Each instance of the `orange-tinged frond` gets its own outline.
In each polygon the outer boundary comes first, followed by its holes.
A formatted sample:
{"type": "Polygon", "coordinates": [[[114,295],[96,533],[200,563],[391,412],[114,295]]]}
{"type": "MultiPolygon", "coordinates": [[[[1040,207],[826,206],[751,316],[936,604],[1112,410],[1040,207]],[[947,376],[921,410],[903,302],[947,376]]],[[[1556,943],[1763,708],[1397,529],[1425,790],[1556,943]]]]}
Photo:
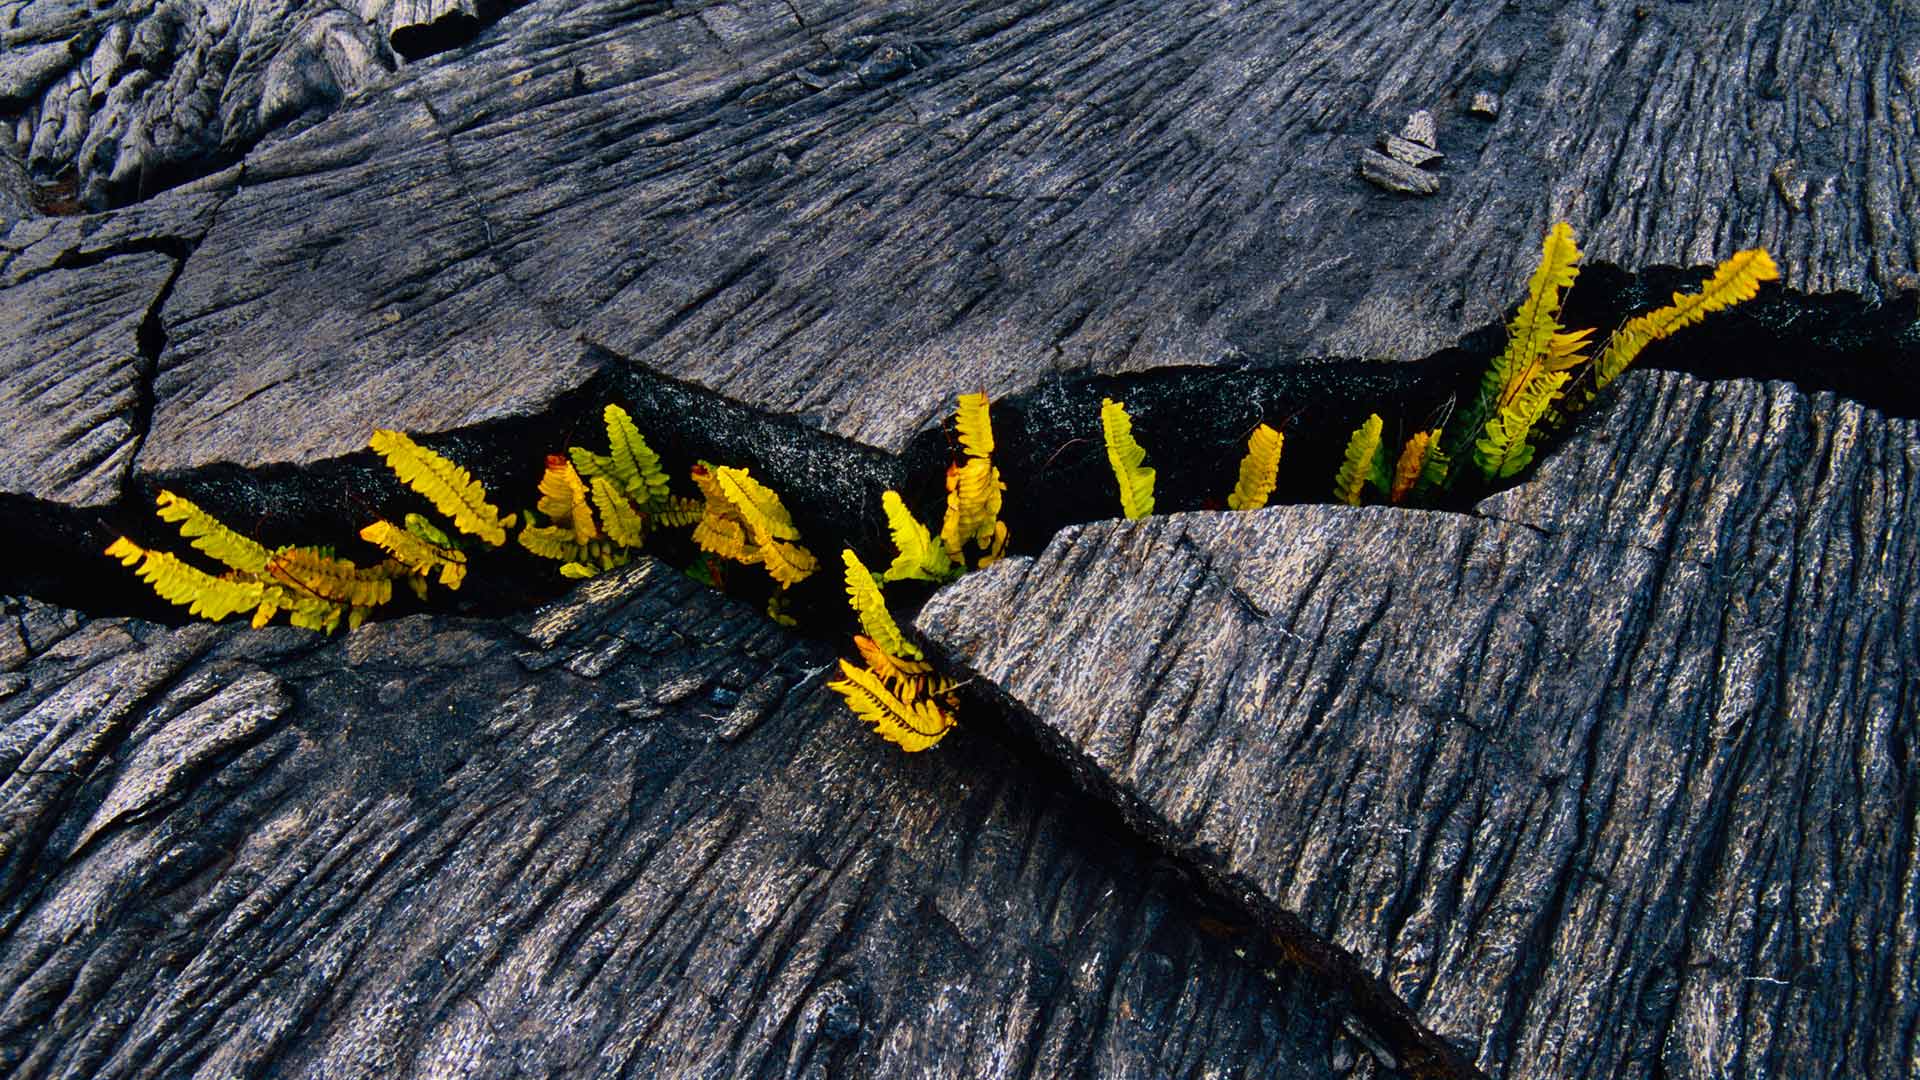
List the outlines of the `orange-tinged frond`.
{"type": "Polygon", "coordinates": [[[870,637],[858,633],[853,640],[867,667],[883,678],[892,681],[905,681],[932,674],[932,665],[923,659],[909,659],[888,652],[870,637]]]}
{"type": "Polygon", "coordinates": [[[339,604],[356,607],[373,607],[389,602],[392,592],[392,579],[377,569],[361,568],[349,560],[336,558],[307,547],[287,547],[274,552],[266,566],[267,577],[294,590],[339,604]]]}
{"type": "Polygon", "coordinates": [[[576,543],[585,544],[599,537],[599,531],[595,524],[582,478],[570,461],[558,455],[547,455],[546,467],[538,486],[540,496],[535,508],[556,527],[572,531],[576,543]]]}
{"type": "Polygon", "coordinates": [[[860,719],[873,725],[875,732],[909,752],[921,751],[936,745],[955,724],[953,717],[931,698],[908,703],[893,693],[876,674],[841,660],[840,665],[844,678],[828,683],[828,687],[845,697],[850,708],[860,719]]]}
{"type": "Polygon", "coordinates": [[[1429,458],[1435,449],[1441,431],[1437,428],[1416,433],[1409,438],[1403,448],[1393,473],[1390,500],[1394,505],[1401,503],[1425,473],[1429,458]]]}

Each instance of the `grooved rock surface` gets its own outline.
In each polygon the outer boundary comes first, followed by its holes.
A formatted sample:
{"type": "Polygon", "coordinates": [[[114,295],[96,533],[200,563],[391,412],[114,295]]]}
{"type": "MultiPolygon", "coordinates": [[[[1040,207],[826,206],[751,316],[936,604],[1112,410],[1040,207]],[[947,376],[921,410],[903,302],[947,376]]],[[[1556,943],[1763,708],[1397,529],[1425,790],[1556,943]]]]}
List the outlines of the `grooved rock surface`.
{"type": "Polygon", "coordinates": [[[0,637],[0,1072],[14,1078],[518,1076],[1143,1076],[1219,1074],[1319,1077],[1329,1070],[1332,1037],[1320,1005],[1299,988],[1267,981],[1196,926],[1141,854],[1098,838],[1082,798],[1055,791],[990,740],[955,738],[940,753],[905,758],[860,731],[821,684],[829,655],[648,560],[519,624],[420,617],[369,626],[331,642],[303,632],[85,619],[38,603],[15,604],[0,637]]]}
{"type": "Polygon", "coordinates": [[[574,337],[582,333],[641,366],[885,449],[898,449],[962,388],[1005,394],[1066,370],[1131,371],[1182,363],[1286,362],[1323,355],[1412,359],[1499,317],[1554,217],[1574,220],[1592,257],[1626,266],[1702,263],[1750,242],[1772,248],[1794,288],[1886,295],[1914,284],[1917,184],[1907,183],[1920,44],[1911,22],[1879,2],[1669,5],[1316,1],[1284,5],[1138,0],[1012,0],[954,3],[765,0],[686,6],[611,0],[541,0],[504,17],[459,53],[400,70],[320,123],[258,146],[222,182],[234,197],[188,262],[163,316],[168,339],[141,469],[313,460],[353,450],[381,423],[442,430],[505,414],[535,413],[595,369],[574,337]],[[1418,199],[1382,191],[1360,176],[1361,155],[1420,108],[1435,114],[1439,192],[1418,199]],[[1497,120],[1469,110],[1488,91],[1502,99],[1497,120]]]}
{"type": "Polygon", "coordinates": [[[1103,523],[1062,531],[1037,559],[1012,560],[946,588],[919,615],[918,626],[950,659],[1001,689],[1095,788],[1113,793],[1148,832],[1223,878],[1295,913],[1380,975],[1440,1034],[1467,1046],[1493,1076],[1908,1076],[1920,1051],[1920,808],[1913,749],[1920,736],[1920,430],[1828,395],[1803,396],[1791,386],[1640,373],[1527,483],[1481,502],[1472,515],[1316,506],[1103,523]]]}
{"type": "Polygon", "coordinates": [[[31,495],[81,506],[111,504],[121,495],[121,481],[131,466],[138,433],[136,426],[147,376],[138,333],[178,265],[164,254],[130,254],[81,268],[50,270],[7,292],[7,318],[0,320],[0,425],[7,433],[0,445],[0,491],[31,495]]]}
{"type": "Polygon", "coordinates": [[[35,198],[45,209],[67,213],[126,204],[243,155],[280,129],[321,118],[355,98],[378,92],[402,58],[415,58],[469,40],[492,14],[514,5],[507,0],[301,0],[18,0],[0,5],[0,156],[22,161],[39,183],[35,198]]]}

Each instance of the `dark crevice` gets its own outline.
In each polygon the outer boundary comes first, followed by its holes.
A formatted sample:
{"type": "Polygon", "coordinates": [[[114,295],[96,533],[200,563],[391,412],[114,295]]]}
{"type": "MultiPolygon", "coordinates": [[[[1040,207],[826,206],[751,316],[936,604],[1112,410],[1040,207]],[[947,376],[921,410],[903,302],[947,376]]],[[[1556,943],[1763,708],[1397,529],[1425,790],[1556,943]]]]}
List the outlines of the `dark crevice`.
{"type": "MultiPolygon", "coordinates": [[[[1036,554],[1065,526],[1115,517],[1117,510],[1097,417],[1102,396],[1125,401],[1159,478],[1157,513],[1219,507],[1253,426],[1272,423],[1288,437],[1275,503],[1325,502],[1347,434],[1371,411],[1387,417],[1386,445],[1438,422],[1470,394],[1502,331],[1489,325],[1432,357],[1404,364],[1328,360],[1284,366],[1178,368],[1115,376],[1062,373],[993,404],[997,464],[1008,483],[1005,513],[1015,554],[1036,554]]],[[[896,488],[922,519],[937,522],[952,448],[948,431],[934,426],[893,455],[656,373],[594,341],[582,342],[599,373],[537,414],[491,422],[420,440],[472,470],[506,511],[528,507],[547,455],[571,445],[605,448],[599,410],[608,401],[622,404],[677,478],[697,460],[745,466],[783,496],[822,569],[792,591],[791,609],[805,633],[842,644],[852,628],[836,563],[844,545],[881,564],[892,549],[880,509],[881,492],[896,488]]],[[[177,490],[264,543],[331,543],[363,561],[374,556],[354,535],[368,522],[426,508],[368,451],[303,466],[207,467],[179,473],[133,475],[119,504],[85,511],[21,496],[0,496],[8,554],[0,594],[25,595],[97,615],[135,615],[171,624],[186,620],[99,553],[118,534],[177,552],[187,546],[150,512],[160,488],[177,490]]],[[[1312,933],[1298,916],[1269,902],[1248,882],[1169,852],[1171,831],[1154,811],[1089,767],[1072,746],[985,681],[971,680],[963,740],[983,736],[1046,752],[1020,756],[1113,817],[1106,835],[1153,847],[1257,969],[1307,970],[1357,1036],[1410,1076],[1477,1076],[1466,1057],[1417,1022],[1412,1009],[1350,954],[1312,933]]],[[[1806,296],[1771,288],[1759,299],[1647,351],[1642,364],[1716,379],[1789,377],[1804,389],[1840,391],[1894,416],[1920,417],[1920,388],[1903,377],[1920,355],[1914,296],[1877,306],[1846,296],[1806,296]]],[[[433,610],[491,617],[524,610],[568,589],[551,565],[509,547],[474,551],[468,587],[457,593],[434,592],[433,610]]],[[[1705,271],[1656,270],[1637,275],[1592,265],[1574,291],[1565,322],[1604,327],[1699,280],[1705,271]]],[[[171,287],[169,279],[140,328],[141,352],[156,359],[166,343],[158,313],[171,287]]],[[[728,590],[756,604],[770,593],[765,574],[748,566],[727,575],[728,590]]],[[[701,560],[683,534],[667,533],[649,552],[683,567],[701,560]]],[[[900,582],[887,593],[903,625],[932,588],[900,582]]],[[[1488,489],[1465,484],[1438,510],[1467,511],[1488,489]]],[[[389,614],[421,610],[402,590],[389,614]]],[[[188,250],[157,241],[155,247],[184,263],[188,250]]],[[[126,250],[72,257],[98,262],[126,250]]]]}

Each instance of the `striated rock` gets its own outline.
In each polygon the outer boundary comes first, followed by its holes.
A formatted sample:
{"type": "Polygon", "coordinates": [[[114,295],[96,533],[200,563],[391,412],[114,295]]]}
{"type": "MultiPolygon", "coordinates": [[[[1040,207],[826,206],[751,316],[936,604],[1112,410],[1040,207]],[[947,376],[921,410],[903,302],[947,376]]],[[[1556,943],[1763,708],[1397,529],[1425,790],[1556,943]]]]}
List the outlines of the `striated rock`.
{"type": "Polygon", "coordinates": [[[18,113],[18,123],[9,123],[26,163],[43,182],[69,178],[82,206],[95,210],[124,204],[217,169],[289,124],[331,113],[345,101],[384,83],[401,59],[413,60],[467,42],[515,0],[357,0],[278,0],[240,5],[220,0],[108,0],[88,6],[65,0],[27,0],[9,6],[7,29],[0,53],[0,117],[18,113]]]}
{"type": "Polygon", "coordinates": [[[687,11],[625,2],[542,0],[511,13],[457,59],[400,70],[383,93],[250,154],[230,204],[186,267],[164,315],[169,344],[142,470],[317,460],[353,450],[376,423],[446,431],[490,416],[534,414],[598,370],[573,339],[582,333],[628,363],[886,450],[899,450],[964,388],[1005,395],[1069,371],[1135,372],[1170,365],[1292,361],[1315,356],[1419,358],[1500,317],[1555,217],[1573,220],[1592,259],[1629,266],[1701,264],[1751,242],[1769,246],[1792,287],[1883,294],[1912,269],[1908,254],[1865,237],[1911,235],[1918,188],[1904,182],[1895,155],[1851,155],[1846,146],[1902,146],[1914,90],[1897,75],[1913,31],[1877,4],[1801,4],[1795,34],[1683,4],[1641,20],[1629,5],[1576,4],[1518,21],[1498,3],[1453,5],[1440,13],[1321,0],[1273,11],[1157,3],[745,3],[687,11]],[[1460,91],[1461,73],[1498,82],[1507,102],[1500,124],[1463,126],[1445,201],[1388,199],[1324,157],[1328,131],[1371,130],[1460,91]],[[1793,214],[1746,163],[1790,157],[1833,196],[1793,214]],[[322,398],[330,404],[289,439],[280,419],[322,398]]]}
{"type": "Polygon", "coordinates": [[[78,506],[100,506],[117,501],[140,434],[134,422],[145,403],[147,359],[140,341],[143,326],[158,306],[179,264],[162,253],[131,253],[72,269],[50,269],[7,291],[7,317],[0,320],[0,424],[8,434],[0,446],[0,491],[34,496],[78,506]]]}
{"type": "Polygon", "coordinates": [[[649,561],[518,624],[415,617],[324,640],[305,632],[82,619],[29,602],[0,640],[8,680],[0,708],[0,1064],[10,1078],[110,1078],[249,1073],[290,1077],[402,1075],[776,1075],[795,1076],[1326,1075],[1333,1041],[1321,1004],[1283,973],[1274,985],[1197,927],[1180,889],[1100,823],[1098,809],[1053,789],[988,737],[958,735],[938,752],[909,759],[858,729],[821,684],[830,655],[649,561]]]}
{"type": "Polygon", "coordinates": [[[1790,386],[1640,373],[1527,483],[1481,502],[1473,514],[1294,506],[1246,515],[1185,515],[1064,530],[1037,559],[1012,560],[946,588],[919,614],[918,627],[962,669],[992,683],[1095,789],[1111,794],[1143,829],[1232,888],[1247,888],[1347,949],[1494,1076],[1902,1075],[1920,1009],[1912,877],[1914,689],[1920,682],[1920,429],[1825,394],[1807,398],[1790,386]]]}

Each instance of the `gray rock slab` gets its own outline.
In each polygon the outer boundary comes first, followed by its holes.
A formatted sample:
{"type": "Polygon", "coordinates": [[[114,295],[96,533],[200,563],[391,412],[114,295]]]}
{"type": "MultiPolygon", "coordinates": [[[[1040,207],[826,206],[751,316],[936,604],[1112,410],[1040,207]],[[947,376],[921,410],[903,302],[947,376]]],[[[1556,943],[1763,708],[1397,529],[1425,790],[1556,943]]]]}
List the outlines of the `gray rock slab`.
{"type": "Polygon", "coordinates": [[[5,292],[7,317],[0,320],[0,426],[7,434],[0,442],[0,491],[81,506],[108,505],[119,498],[140,437],[140,412],[146,398],[149,363],[139,341],[142,325],[155,310],[179,263],[162,253],[126,254],[79,268],[49,270],[5,292]]]}
{"type": "Polygon", "coordinates": [[[1771,248],[1793,288],[1887,294],[1911,280],[1917,187],[1905,183],[1915,29],[1878,3],[1796,3],[1791,19],[1729,17],[1716,5],[1571,4],[1517,18],[1505,3],[1455,4],[1442,11],[1328,0],[1270,9],[1155,2],[803,3],[769,0],[699,8],[545,0],[508,15],[461,52],[399,71],[387,88],[248,156],[248,180],[187,267],[165,314],[171,346],[144,469],[307,460],[355,450],[378,423],[438,431],[487,416],[536,411],[592,370],[568,351],[581,333],[644,368],[890,451],[944,412],[956,390],[1009,394],[1064,370],[1133,371],[1174,364],[1425,355],[1498,318],[1524,281],[1548,222],[1571,219],[1593,259],[1631,266],[1705,263],[1754,242],[1771,248]],[[1445,194],[1415,201],[1382,192],[1356,174],[1356,155],[1415,110],[1482,90],[1503,93],[1500,122],[1459,126],[1445,194]],[[1780,200],[1767,176],[1791,156],[1810,184],[1798,209],[1780,200]],[[290,439],[269,439],[293,403],[323,400],[290,439]]]}
{"type": "Polygon", "coordinates": [[[1891,1076],[1909,1073],[1920,1028],[1920,890],[1915,887],[1917,689],[1920,679],[1920,429],[1826,394],[1805,397],[1791,386],[1639,373],[1528,481],[1461,514],[1317,506],[1101,523],[1062,531],[1036,559],[1011,560],[942,590],[919,615],[918,628],[964,673],[990,681],[1095,788],[1112,794],[1142,827],[1219,879],[1262,896],[1354,955],[1493,1076],[1891,1076]]]}
{"type": "Polygon", "coordinates": [[[1141,851],[1089,821],[1087,801],[1049,784],[988,737],[959,732],[936,752],[908,758],[862,730],[822,683],[831,655],[650,561],[587,586],[517,624],[422,616],[368,626],[333,641],[289,628],[167,627],[13,601],[0,636],[0,1073],[27,1078],[514,1076],[991,1076],[1327,1075],[1335,1042],[1326,1004],[1283,973],[1273,982],[1184,913],[1185,892],[1141,851]]]}

